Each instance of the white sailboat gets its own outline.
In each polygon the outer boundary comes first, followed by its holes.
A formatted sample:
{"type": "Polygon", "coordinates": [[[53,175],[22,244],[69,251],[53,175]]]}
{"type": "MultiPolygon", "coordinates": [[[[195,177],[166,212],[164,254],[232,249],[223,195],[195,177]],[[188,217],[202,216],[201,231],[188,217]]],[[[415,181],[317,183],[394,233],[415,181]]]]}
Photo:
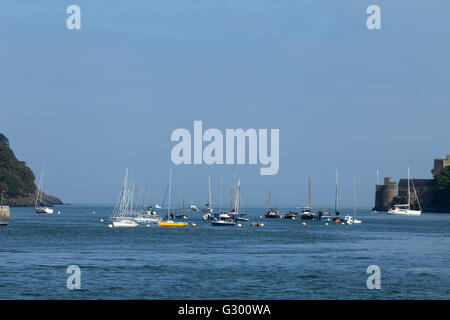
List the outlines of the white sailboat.
{"type": "Polygon", "coordinates": [[[157,215],[157,212],[154,207],[145,205],[150,202],[149,201],[149,191],[147,191],[144,201],[140,210],[136,210],[138,211],[135,220],[138,224],[148,225],[151,224],[155,224],[162,220],[162,217],[157,215]]]}
{"type": "Polygon", "coordinates": [[[110,217],[113,221],[109,226],[117,228],[124,227],[134,227],[138,226],[138,224],[133,216],[133,198],[134,188],[129,186],[128,175],[128,170],[127,168],[125,177],[123,183],[122,189],[112,213],[111,217],[110,217]]]}
{"type": "Polygon", "coordinates": [[[192,193],[193,193],[192,191],[193,187],[194,186],[190,185],[190,203],[189,207],[190,211],[194,211],[197,212],[199,210],[196,205],[193,204],[192,193]]]}
{"type": "Polygon", "coordinates": [[[38,189],[37,191],[35,203],[35,213],[42,215],[45,214],[53,214],[54,210],[45,205],[42,200],[42,196],[43,194],[42,189],[42,185],[44,174],[44,168],[43,166],[41,173],[39,181],[38,189]]]}
{"type": "Polygon", "coordinates": [[[354,210],[353,216],[347,215],[344,218],[344,222],[347,224],[360,224],[363,222],[360,220],[356,219],[356,183],[354,179],[353,182],[353,204],[353,212],[354,210]]]}
{"type": "MultiPolygon", "coordinates": [[[[410,173],[410,169],[408,166],[408,202],[409,203],[405,204],[394,205],[394,208],[389,210],[388,214],[392,215],[411,216],[420,216],[422,212],[420,205],[420,203],[416,193],[415,194],[419,205],[420,210],[412,210],[411,207],[411,190],[410,183],[411,185],[410,173]]],[[[415,192],[415,189],[413,185],[414,191],[415,192]]]]}
{"type": "Polygon", "coordinates": [[[208,169],[208,203],[202,208],[202,212],[205,213],[213,213],[213,210],[211,202],[211,183],[210,176],[210,172],[208,169]]]}

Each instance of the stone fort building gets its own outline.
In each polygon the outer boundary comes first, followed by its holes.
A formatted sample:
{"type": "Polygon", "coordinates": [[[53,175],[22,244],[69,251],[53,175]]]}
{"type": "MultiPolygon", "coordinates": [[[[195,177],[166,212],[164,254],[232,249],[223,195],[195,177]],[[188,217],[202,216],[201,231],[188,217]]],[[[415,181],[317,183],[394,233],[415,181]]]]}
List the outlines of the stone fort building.
{"type": "MultiPolygon", "coordinates": [[[[408,179],[400,179],[398,183],[391,180],[391,177],[384,177],[384,185],[376,185],[375,204],[373,210],[380,211],[386,211],[393,207],[396,204],[407,203],[408,191],[408,179]]],[[[411,179],[411,186],[414,186],[415,192],[411,187],[411,203],[412,207],[418,207],[417,199],[419,199],[422,208],[425,212],[429,207],[430,209],[432,193],[433,179],[411,179]]],[[[445,167],[450,166],[450,155],[446,155],[443,159],[434,159],[434,166],[431,171],[434,176],[445,167]]]]}

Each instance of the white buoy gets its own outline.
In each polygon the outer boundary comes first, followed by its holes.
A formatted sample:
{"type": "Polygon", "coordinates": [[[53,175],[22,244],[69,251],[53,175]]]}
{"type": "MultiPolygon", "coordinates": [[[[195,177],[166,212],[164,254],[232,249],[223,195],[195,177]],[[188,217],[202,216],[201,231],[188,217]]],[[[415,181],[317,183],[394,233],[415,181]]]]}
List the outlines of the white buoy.
{"type": "Polygon", "coordinates": [[[113,225],[112,224],[108,224],[108,227],[113,228],[113,225]]]}
{"type": "Polygon", "coordinates": [[[328,223],[325,223],[325,225],[328,225],[328,223]]]}
{"type": "Polygon", "coordinates": [[[306,222],[302,222],[302,226],[306,226],[308,224],[306,222]]]}
{"type": "Polygon", "coordinates": [[[238,228],[239,227],[243,226],[241,224],[237,224],[238,228]]]}
{"type": "Polygon", "coordinates": [[[149,223],[148,225],[147,223],[146,227],[150,227],[149,223]]]}
{"type": "Polygon", "coordinates": [[[102,220],[101,218],[100,222],[104,222],[103,218],[102,220]]]}
{"type": "Polygon", "coordinates": [[[59,211],[56,213],[60,214],[62,212],[59,211]]]}
{"type": "Polygon", "coordinates": [[[193,227],[194,227],[198,226],[194,223],[191,223],[192,228],[193,227]]]}

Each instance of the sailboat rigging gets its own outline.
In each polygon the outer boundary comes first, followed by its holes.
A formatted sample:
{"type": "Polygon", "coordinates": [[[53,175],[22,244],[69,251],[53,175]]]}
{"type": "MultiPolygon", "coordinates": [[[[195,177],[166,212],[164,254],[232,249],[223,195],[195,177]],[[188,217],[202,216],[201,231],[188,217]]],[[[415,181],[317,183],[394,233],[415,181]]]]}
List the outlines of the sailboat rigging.
{"type": "Polygon", "coordinates": [[[37,190],[35,204],[35,213],[42,215],[45,214],[53,214],[54,210],[48,207],[43,201],[42,196],[43,198],[42,186],[44,174],[44,167],[43,165],[42,169],[37,190]]]}
{"type": "Polygon", "coordinates": [[[417,196],[414,185],[413,186],[414,193],[416,197],[418,205],[419,205],[419,210],[412,210],[411,207],[411,182],[410,173],[410,169],[408,166],[408,191],[407,204],[400,204],[394,205],[394,208],[389,210],[388,214],[392,215],[411,216],[420,216],[422,212],[421,205],[420,207],[420,202],[417,196]]]}
{"type": "MultiPolygon", "coordinates": [[[[172,174],[172,170],[170,167],[169,174],[169,178],[168,197],[168,209],[167,220],[158,222],[159,227],[184,227],[188,226],[188,222],[181,221],[171,220],[171,211],[170,213],[171,207],[171,188],[172,174]]],[[[183,207],[184,209],[184,204],[183,207]]]]}

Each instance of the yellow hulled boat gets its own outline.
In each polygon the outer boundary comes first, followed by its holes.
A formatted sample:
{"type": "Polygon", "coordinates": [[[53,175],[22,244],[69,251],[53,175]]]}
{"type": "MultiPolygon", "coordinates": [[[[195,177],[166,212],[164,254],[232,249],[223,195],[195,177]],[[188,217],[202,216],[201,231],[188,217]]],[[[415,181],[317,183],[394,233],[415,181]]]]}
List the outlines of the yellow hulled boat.
{"type": "MultiPolygon", "coordinates": [[[[183,221],[176,221],[170,220],[170,215],[171,195],[171,187],[172,173],[172,169],[170,169],[169,174],[169,184],[168,191],[169,195],[168,202],[168,211],[167,220],[158,222],[158,226],[161,227],[184,227],[188,226],[188,223],[183,221]]],[[[184,199],[183,201],[183,211],[184,209],[184,199]]]]}
{"type": "Polygon", "coordinates": [[[167,220],[169,221],[162,221],[158,222],[158,226],[161,227],[184,227],[188,226],[188,222],[180,221],[173,221],[167,220]]]}

